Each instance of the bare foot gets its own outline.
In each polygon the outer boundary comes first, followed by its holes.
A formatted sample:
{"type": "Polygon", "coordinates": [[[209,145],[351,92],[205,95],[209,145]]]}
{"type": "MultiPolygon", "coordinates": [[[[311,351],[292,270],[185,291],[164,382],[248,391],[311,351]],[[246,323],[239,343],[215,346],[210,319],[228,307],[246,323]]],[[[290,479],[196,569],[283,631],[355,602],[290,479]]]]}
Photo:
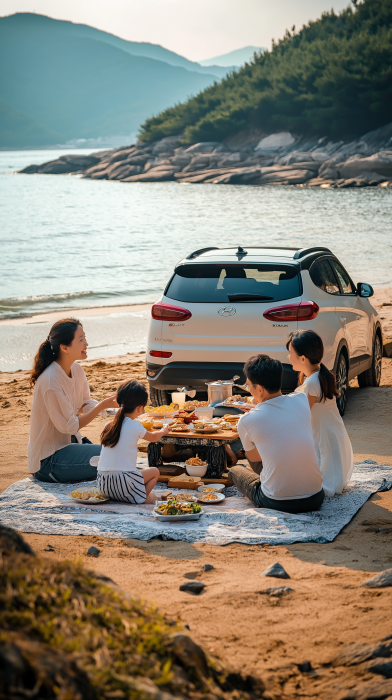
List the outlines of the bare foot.
{"type": "Polygon", "coordinates": [[[224,445],[225,449],[225,450],[230,460],[230,466],[234,466],[236,465],[238,460],[234,452],[230,446],[231,445],[226,444],[224,445]]]}
{"type": "Polygon", "coordinates": [[[156,495],[152,493],[150,493],[147,497],[145,501],[146,504],[154,504],[157,499],[156,495]]]}

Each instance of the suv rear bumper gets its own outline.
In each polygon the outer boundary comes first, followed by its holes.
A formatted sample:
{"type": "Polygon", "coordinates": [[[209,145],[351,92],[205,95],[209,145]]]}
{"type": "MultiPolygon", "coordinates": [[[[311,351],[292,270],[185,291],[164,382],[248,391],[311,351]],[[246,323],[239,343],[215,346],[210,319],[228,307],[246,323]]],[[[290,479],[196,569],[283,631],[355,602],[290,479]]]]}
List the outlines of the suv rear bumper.
{"type": "MultiPolygon", "coordinates": [[[[220,379],[224,380],[232,379],[235,374],[241,376],[237,383],[242,384],[246,383],[243,371],[244,363],[221,363],[173,362],[163,366],[150,363],[146,363],[146,375],[151,387],[160,390],[176,391],[177,387],[185,387],[193,390],[207,392],[206,383],[220,379]],[[157,373],[152,377],[148,375],[148,371],[157,373]]],[[[282,390],[286,393],[293,391],[297,387],[298,377],[296,373],[289,364],[283,364],[283,371],[282,390]]]]}

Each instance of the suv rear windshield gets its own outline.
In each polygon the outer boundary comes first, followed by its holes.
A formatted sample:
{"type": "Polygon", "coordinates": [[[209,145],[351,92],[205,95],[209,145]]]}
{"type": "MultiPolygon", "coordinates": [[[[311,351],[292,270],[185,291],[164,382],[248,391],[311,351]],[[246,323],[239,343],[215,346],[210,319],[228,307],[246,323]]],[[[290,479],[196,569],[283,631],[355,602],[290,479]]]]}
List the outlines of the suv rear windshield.
{"type": "Polygon", "coordinates": [[[221,264],[201,264],[181,265],[177,267],[174,275],[164,295],[171,299],[184,302],[205,302],[210,303],[279,301],[297,297],[301,294],[301,286],[297,267],[280,264],[221,264]]]}

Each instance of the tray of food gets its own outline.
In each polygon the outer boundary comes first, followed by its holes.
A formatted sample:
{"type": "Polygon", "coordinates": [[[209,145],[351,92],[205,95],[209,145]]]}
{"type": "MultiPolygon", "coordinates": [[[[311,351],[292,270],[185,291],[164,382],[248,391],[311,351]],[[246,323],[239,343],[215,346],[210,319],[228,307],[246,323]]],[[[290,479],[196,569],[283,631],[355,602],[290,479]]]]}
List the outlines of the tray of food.
{"type": "Polygon", "coordinates": [[[82,490],[84,491],[75,491],[70,494],[73,500],[79,503],[87,504],[89,505],[98,504],[109,500],[109,498],[104,496],[97,488],[93,487],[93,488],[82,490]]]}
{"type": "Polygon", "coordinates": [[[207,504],[212,505],[219,503],[225,500],[225,496],[223,494],[216,491],[211,491],[213,492],[206,493],[202,491],[199,496],[198,499],[199,502],[207,504]]]}
{"type": "Polygon", "coordinates": [[[173,416],[177,413],[179,408],[178,404],[172,403],[170,405],[156,406],[157,407],[150,406],[146,406],[144,410],[146,415],[147,414],[152,417],[165,417],[165,416],[169,417],[173,416]]]}
{"type": "Polygon", "coordinates": [[[169,499],[165,502],[157,502],[153,510],[154,516],[163,521],[171,522],[187,520],[198,520],[203,513],[203,509],[199,504],[192,501],[180,501],[175,497],[169,499]]]}
{"type": "Polygon", "coordinates": [[[186,402],[185,401],[184,410],[189,411],[189,410],[193,411],[196,408],[204,408],[209,406],[208,401],[200,401],[195,400],[186,402]]]}

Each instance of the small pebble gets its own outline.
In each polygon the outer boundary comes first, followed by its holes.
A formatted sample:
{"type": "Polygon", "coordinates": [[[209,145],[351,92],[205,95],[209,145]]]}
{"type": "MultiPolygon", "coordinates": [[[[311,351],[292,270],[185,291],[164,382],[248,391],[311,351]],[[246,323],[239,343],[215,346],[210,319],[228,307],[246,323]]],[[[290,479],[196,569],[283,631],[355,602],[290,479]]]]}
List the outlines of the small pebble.
{"type": "Polygon", "coordinates": [[[280,563],[275,563],[271,565],[260,575],[264,576],[280,578],[284,579],[288,579],[290,578],[289,574],[288,574],[280,563]]]}
{"type": "Polygon", "coordinates": [[[188,572],[184,574],[184,577],[188,579],[196,579],[198,575],[198,572],[188,572]]]}
{"type": "Polygon", "coordinates": [[[207,585],[203,583],[198,581],[191,581],[188,583],[183,584],[179,588],[179,590],[185,592],[195,595],[199,595],[203,590],[206,586],[207,585]]]}
{"type": "Polygon", "coordinates": [[[87,551],[87,556],[96,557],[94,558],[99,557],[100,553],[101,550],[94,546],[91,546],[87,551]]]}
{"type": "Polygon", "coordinates": [[[202,564],[200,567],[200,569],[206,572],[208,572],[214,569],[214,566],[210,564],[202,564]]]}
{"type": "Polygon", "coordinates": [[[311,664],[311,663],[312,662],[307,661],[297,664],[298,670],[303,673],[311,673],[313,670],[311,664]]]}
{"type": "Polygon", "coordinates": [[[264,591],[260,591],[260,594],[266,594],[275,597],[281,597],[290,593],[294,590],[286,586],[282,586],[282,587],[271,588],[267,589],[264,591]]]}
{"type": "Polygon", "coordinates": [[[51,544],[47,544],[47,547],[43,550],[45,551],[54,552],[55,550],[55,549],[51,544]]]}

